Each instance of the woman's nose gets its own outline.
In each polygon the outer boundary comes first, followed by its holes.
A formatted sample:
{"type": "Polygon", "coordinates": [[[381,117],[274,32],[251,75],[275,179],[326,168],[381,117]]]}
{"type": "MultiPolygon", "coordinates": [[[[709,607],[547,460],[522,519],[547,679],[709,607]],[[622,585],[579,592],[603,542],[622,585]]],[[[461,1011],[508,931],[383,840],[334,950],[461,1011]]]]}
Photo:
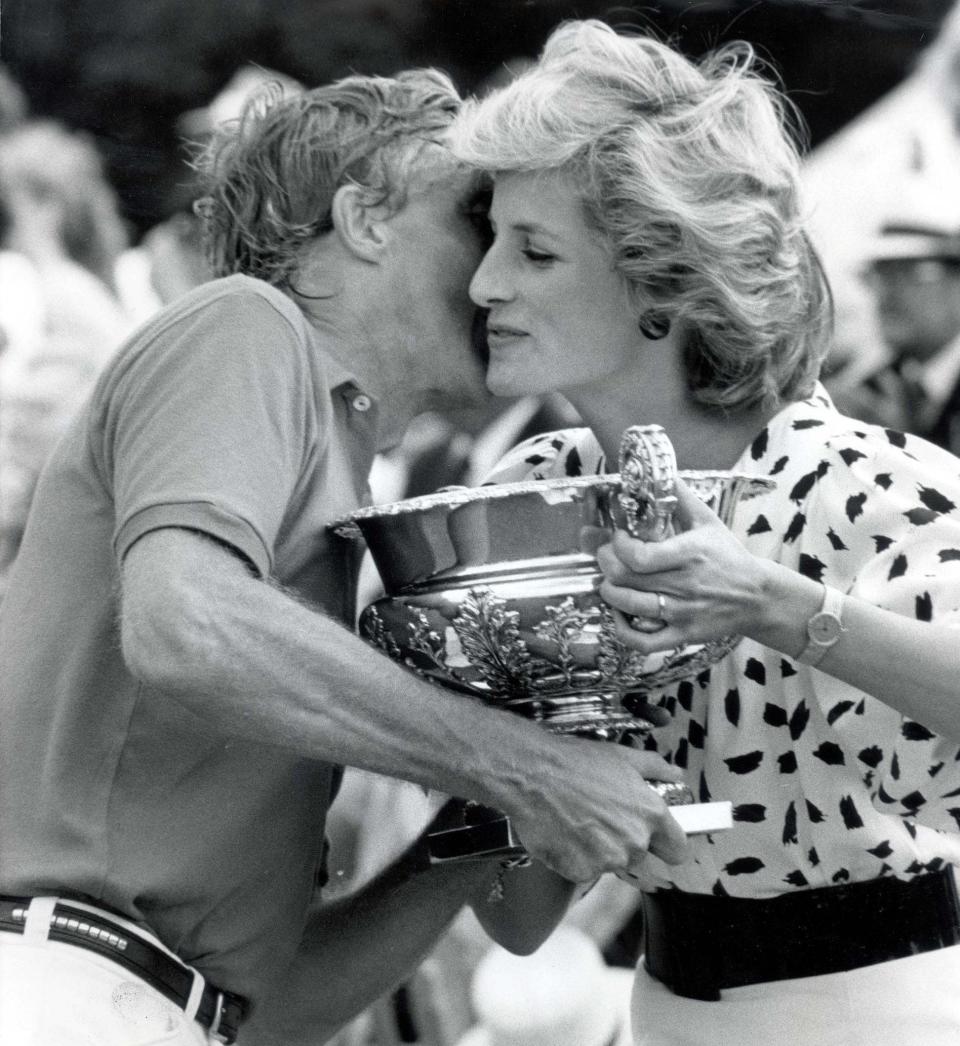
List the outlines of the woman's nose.
{"type": "Polygon", "coordinates": [[[489,308],[492,304],[509,299],[509,295],[506,289],[505,276],[497,258],[496,248],[491,247],[484,256],[473,276],[469,288],[469,294],[474,303],[482,307],[489,308]]]}

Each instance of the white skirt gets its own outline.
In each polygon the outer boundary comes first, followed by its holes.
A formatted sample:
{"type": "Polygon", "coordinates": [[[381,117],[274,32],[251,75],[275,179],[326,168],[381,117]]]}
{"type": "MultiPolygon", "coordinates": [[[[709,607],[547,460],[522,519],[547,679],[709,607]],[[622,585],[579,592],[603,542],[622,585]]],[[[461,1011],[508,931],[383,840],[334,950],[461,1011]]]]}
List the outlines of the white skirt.
{"type": "Polygon", "coordinates": [[[635,978],[631,1010],[634,1046],[960,1046],[960,945],[841,973],[765,983],[723,990],[721,1001],[700,1001],[677,996],[638,965],[635,978]]]}

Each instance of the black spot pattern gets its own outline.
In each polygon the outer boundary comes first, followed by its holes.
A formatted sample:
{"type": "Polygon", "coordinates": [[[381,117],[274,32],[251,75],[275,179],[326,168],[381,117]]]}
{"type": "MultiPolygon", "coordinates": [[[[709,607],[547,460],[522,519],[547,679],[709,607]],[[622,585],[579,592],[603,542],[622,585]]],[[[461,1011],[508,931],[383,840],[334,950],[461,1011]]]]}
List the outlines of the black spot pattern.
{"type": "Polygon", "coordinates": [[[809,800],[806,800],[806,803],[808,818],[812,824],[819,824],[825,820],[825,816],[821,810],[809,800]]]}
{"type": "Polygon", "coordinates": [[[769,533],[772,529],[771,525],[763,514],[759,514],[749,528],[747,532],[749,536],[753,536],[764,533],[769,533]]]}
{"type": "Polygon", "coordinates": [[[908,566],[908,560],[905,554],[901,554],[895,557],[888,573],[888,581],[893,580],[906,574],[908,566]]]}
{"type": "Polygon", "coordinates": [[[922,526],[930,523],[937,519],[938,514],[932,509],[923,506],[909,510],[904,514],[913,526],[922,526]]]}
{"type": "Polygon", "coordinates": [[[827,538],[830,543],[832,548],[836,551],[844,551],[848,549],[848,547],[832,527],[827,531],[827,538]]]}
{"type": "Polygon", "coordinates": [[[789,751],[778,757],[778,765],[781,774],[790,774],[795,773],[798,768],[797,758],[795,752],[789,751]]]}
{"type": "Polygon", "coordinates": [[[919,490],[919,496],[922,503],[928,508],[936,513],[941,514],[951,512],[956,508],[956,504],[939,490],[925,486],[921,486],[919,490]]]}
{"type": "Polygon", "coordinates": [[[878,746],[874,745],[864,749],[858,754],[858,758],[867,765],[874,768],[878,767],[884,758],[883,751],[878,746]]]}
{"type": "Polygon", "coordinates": [[[797,826],[797,817],[795,804],[792,800],[788,805],[785,816],[781,842],[782,840],[783,845],[794,844],[798,843],[797,826]]]}
{"type": "Polygon", "coordinates": [[[766,670],[763,662],[756,658],[749,658],[746,663],[744,671],[744,675],[747,679],[756,683],[760,686],[765,686],[766,682],[766,670]]]}
{"type": "Polygon", "coordinates": [[[812,579],[819,582],[823,580],[823,576],[827,565],[817,556],[806,553],[801,553],[798,564],[799,572],[812,579]]]}
{"type": "Polygon", "coordinates": [[[848,519],[853,523],[863,512],[864,505],[867,500],[867,495],[864,493],[850,496],[847,500],[845,510],[848,519]]]}
{"type": "Polygon", "coordinates": [[[791,716],[789,722],[789,727],[791,739],[796,741],[802,736],[810,717],[810,713],[805,701],[801,701],[791,716]]]}
{"type": "Polygon", "coordinates": [[[783,456],[776,461],[771,468],[769,474],[771,476],[777,475],[785,469],[789,461],[788,456],[783,456]]]}
{"type": "Polygon", "coordinates": [[[854,702],[849,700],[845,700],[838,703],[831,708],[827,716],[827,722],[832,725],[844,714],[849,711],[854,707],[854,702]]]}
{"type": "Polygon", "coordinates": [[[790,492],[790,500],[799,504],[807,498],[814,486],[827,472],[829,467],[829,463],[822,460],[814,471],[808,473],[799,479],[790,492]]]}
{"type": "Polygon", "coordinates": [[[724,867],[724,871],[731,876],[736,876],[754,873],[764,868],[765,864],[759,857],[745,856],[730,862],[724,867]]]}
{"type": "Polygon", "coordinates": [[[734,688],[727,692],[724,702],[724,707],[726,718],[731,724],[735,726],[739,723],[741,707],[740,706],[740,698],[738,689],[734,688]]]}
{"type": "Polygon", "coordinates": [[[750,773],[758,768],[763,761],[764,753],[758,750],[741,755],[727,758],[724,761],[731,773],[741,775],[750,773]]]}
{"type": "Polygon", "coordinates": [[[911,720],[905,720],[901,728],[901,733],[904,738],[911,741],[928,741],[935,738],[934,733],[921,724],[911,720]]]}
{"type": "Polygon", "coordinates": [[[842,748],[834,742],[826,741],[819,745],[813,754],[825,763],[829,765],[842,765],[846,762],[842,748]]]}
{"type": "Polygon", "coordinates": [[[839,806],[841,815],[845,826],[848,830],[851,830],[863,827],[864,823],[858,811],[855,803],[852,797],[848,795],[841,798],[839,806]]]}
{"type": "Polygon", "coordinates": [[[768,725],[776,727],[786,726],[788,721],[786,710],[779,705],[767,703],[764,709],[763,719],[768,725]]]}

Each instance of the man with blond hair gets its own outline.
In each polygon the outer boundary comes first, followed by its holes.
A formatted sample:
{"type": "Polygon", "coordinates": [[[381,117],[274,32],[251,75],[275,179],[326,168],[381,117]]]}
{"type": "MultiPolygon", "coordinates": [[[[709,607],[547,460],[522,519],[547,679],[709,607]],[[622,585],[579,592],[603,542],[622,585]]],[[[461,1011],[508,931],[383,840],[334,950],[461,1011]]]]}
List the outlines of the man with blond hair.
{"type": "Polygon", "coordinates": [[[389,79],[357,77],[285,98],[262,97],[214,138],[202,162],[208,193],[202,208],[216,279],[172,303],[132,336],[107,369],[45,471],[0,616],[3,705],[0,763],[0,1037],[5,1046],[89,1043],[260,1041],[259,1035],[319,1042],[406,974],[490,871],[469,863],[425,869],[407,855],[354,898],[313,909],[311,899],[324,877],[323,823],[344,763],[485,802],[509,814],[529,851],[573,882],[638,867],[648,850],[675,860],[683,850],[682,834],[642,775],[670,775],[660,760],[622,747],[564,738],[428,685],[363,644],[352,632],[356,558],[327,525],[365,502],[372,455],[396,443],[415,413],[476,402],[485,396],[483,367],[473,344],[467,284],[481,256],[479,181],[446,150],[443,137],[460,101],[444,75],[420,70],[389,79]]]}

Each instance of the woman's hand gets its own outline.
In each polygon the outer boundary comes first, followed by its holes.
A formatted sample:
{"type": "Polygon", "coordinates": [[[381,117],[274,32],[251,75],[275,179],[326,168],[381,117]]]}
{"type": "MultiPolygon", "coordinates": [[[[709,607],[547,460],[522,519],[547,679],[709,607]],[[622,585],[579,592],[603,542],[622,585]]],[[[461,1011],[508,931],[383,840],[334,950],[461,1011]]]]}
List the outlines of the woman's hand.
{"type": "Polygon", "coordinates": [[[673,520],[679,532],[657,543],[638,540],[619,530],[596,551],[597,559],[605,577],[598,591],[612,608],[619,636],[627,646],[644,653],[670,649],[689,643],[704,642],[733,634],[751,635],[761,626],[767,595],[770,563],[752,555],[687,485],[677,479],[678,506],[673,520]]]}

